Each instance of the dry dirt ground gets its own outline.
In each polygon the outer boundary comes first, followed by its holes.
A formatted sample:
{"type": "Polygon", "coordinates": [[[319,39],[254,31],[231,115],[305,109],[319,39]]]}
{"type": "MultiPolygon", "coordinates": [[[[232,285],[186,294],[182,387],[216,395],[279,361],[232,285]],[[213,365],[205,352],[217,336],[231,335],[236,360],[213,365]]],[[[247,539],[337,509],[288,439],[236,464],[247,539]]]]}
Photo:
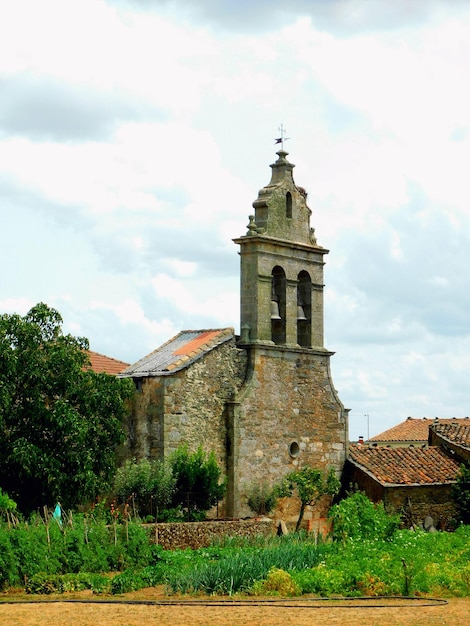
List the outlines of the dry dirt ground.
{"type": "Polygon", "coordinates": [[[449,600],[447,604],[427,606],[428,599],[404,600],[381,599],[349,602],[301,598],[263,602],[251,599],[244,601],[234,602],[226,598],[178,598],[165,596],[161,589],[148,589],[139,592],[106,598],[98,597],[86,592],[74,595],[34,598],[34,603],[20,603],[19,600],[32,600],[31,595],[0,596],[0,625],[57,626],[240,626],[308,626],[315,624],[323,626],[335,625],[342,626],[435,626],[467,626],[470,622],[470,598],[449,600]],[[148,604],[117,604],[115,600],[141,601],[148,604]]]}

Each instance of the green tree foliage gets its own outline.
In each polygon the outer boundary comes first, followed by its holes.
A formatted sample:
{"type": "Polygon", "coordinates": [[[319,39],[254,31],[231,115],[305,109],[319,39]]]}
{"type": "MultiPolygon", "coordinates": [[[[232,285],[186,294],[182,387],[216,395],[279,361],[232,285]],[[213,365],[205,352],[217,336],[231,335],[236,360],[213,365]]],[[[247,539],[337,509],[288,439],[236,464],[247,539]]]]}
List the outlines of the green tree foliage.
{"type": "Polygon", "coordinates": [[[214,506],[224,497],[226,488],[225,482],[221,482],[221,471],[217,464],[214,453],[206,454],[201,447],[196,452],[191,453],[186,446],[181,446],[170,456],[170,463],[176,482],[172,500],[174,507],[181,506],[186,512],[188,520],[196,520],[204,517],[204,513],[214,506]]]}
{"type": "Polygon", "coordinates": [[[373,539],[388,540],[400,526],[400,516],[396,514],[389,514],[385,510],[382,502],[375,504],[362,492],[355,492],[333,506],[330,510],[329,516],[332,523],[332,530],[331,534],[334,540],[340,541],[373,539]]]}
{"type": "Polygon", "coordinates": [[[26,514],[44,505],[53,505],[59,498],[64,507],[72,507],[79,503],[93,498],[106,487],[115,470],[115,448],[123,439],[121,424],[125,411],[124,401],[131,393],[130,383],[105,374],[95,374],[89,367],[87,340],[63,334],[61,329],[62,319],[58,312],[41,303],[34,307],[24,316],[4,314],[0,316],[0,432],[2,439],[0,450],[0,485],[17,502],[19,510],[26,514]]]}
{"type": "Polygon", "coordinates": [[[137,508],[139,515],[143,518],[150,515],[158,519],[158,513],[169,506],[175,486],[175,478],[168,464],[158,460],[143,459],[138,461],[129,459],[122,467],[117,470],[114,481],[113,492],[121,503],[130,503],[137,508]]]}
{"type": "Polygon", "coordinates": [[[333,496],[337,494],[340,488],[340,483],[333,469],[329,470],[326,476],[319,470],[310,466],[306,466],[288,474],[280,488],[279,493],[280,496],[286,496],[297,495],[301,502],[299,514],[295,530],[299,531],[304,515],[307,506],[314,506],[319,499],[325,495],[333,496]]]}
{"type": "Polygon", "coordinates": [[[452,494],[456,504],[460,521],[466,524],[470,524],[470,462],[461,465],[460,472],[457,478],[456,484],[452,487],[452,494]]]}

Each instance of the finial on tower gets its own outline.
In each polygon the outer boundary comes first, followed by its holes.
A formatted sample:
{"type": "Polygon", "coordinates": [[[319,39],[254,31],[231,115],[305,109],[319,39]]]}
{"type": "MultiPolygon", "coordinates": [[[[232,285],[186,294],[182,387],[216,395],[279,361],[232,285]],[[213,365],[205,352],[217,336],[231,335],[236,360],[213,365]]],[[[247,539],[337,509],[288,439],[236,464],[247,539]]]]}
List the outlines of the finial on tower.
{"type": "Polygon", "coordinates": [[[281,151],[284,152],[284,141],[286,141],[290,139],[286,137],[285,136],[285,130],[282,123],[281,124],[278,129],[280,132],[280,137],[275,139],[275,144],[281,144],[281,151]]]}

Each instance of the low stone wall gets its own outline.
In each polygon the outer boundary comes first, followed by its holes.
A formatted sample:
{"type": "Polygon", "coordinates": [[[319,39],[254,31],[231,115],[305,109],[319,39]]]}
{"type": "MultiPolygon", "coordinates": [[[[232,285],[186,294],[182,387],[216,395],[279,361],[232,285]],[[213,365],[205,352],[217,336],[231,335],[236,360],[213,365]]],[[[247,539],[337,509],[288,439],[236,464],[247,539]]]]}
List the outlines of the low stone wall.
{"type": "Polygon", "coordinates": [[[151,541],[160,545],[165,549],[179,549],[190,548],[195,549],[207,546],[215,540],[227,537],[253,537],[258,535],[269,536],[276,534],[277,527],[273,520],[265,519],[261,520],[223,521],[188,522],[174,523],[161,523],[150,526],[151,541]]]}

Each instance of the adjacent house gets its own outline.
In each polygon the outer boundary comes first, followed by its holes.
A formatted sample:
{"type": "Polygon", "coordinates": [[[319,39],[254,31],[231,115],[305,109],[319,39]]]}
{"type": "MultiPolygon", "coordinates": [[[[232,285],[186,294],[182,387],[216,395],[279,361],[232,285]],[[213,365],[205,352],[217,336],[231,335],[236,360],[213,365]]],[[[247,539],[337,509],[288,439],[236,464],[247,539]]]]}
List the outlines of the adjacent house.
{"type": "Polygon", "coordinates": [[[112,375],[117,375],[129,366],[129,363],[124,362],[101,354],[87,349],[87,353],[90,361],[90,368],[96,373],[106,373],[112,375]]]}
{"type": "Polygon", "coordinates": [[[462,463],[470,458],[470,418],[409,419],[364,443],[350,445],[348,459],[344,469],[343,480],[348,485],[356,485],[374,501],[383,501],[388,509],[400,512],[407,523],[417,525],[422,524],[426,517],[432,517],[436,527],[446,528],[451,525],[456,513],[451,491],[458,475],[462,463]]]}

